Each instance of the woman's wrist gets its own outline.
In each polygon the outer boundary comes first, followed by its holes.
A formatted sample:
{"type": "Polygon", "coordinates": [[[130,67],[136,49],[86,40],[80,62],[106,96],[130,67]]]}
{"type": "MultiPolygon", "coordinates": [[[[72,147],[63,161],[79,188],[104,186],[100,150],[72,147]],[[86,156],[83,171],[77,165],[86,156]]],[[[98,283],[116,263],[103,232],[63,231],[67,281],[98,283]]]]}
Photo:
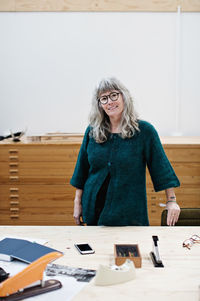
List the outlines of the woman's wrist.
{"type": "Polygon", "coordinates": [[[174,195],[169,197],[168,196],[166,204],[172,202],[176,203],[176,196],[174,195]]]}

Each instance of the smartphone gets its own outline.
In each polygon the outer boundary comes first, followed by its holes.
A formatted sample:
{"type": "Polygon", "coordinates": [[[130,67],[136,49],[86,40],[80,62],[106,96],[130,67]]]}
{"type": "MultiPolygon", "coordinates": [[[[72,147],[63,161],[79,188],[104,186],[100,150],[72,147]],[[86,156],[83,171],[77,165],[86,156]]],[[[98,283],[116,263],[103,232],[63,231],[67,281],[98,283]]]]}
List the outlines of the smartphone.
{"type": "Polygon", "coordinates": [[[88,244],[75,244],[74,246],[76,247],[80,254],[84,255],[88,254],[92,254],[96,252],[91,248],[92,247],[88,244]]]}

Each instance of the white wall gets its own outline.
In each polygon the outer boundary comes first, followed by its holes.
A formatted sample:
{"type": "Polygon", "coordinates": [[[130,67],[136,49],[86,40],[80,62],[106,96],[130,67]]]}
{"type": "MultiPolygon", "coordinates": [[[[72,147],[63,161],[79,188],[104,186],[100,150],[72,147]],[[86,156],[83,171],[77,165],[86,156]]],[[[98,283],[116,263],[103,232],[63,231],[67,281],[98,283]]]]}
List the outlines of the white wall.
{"type": "Polygon", "coordinates": [[[106,76],[116,76],[129,88],[135,99],[136,107],[141,118],[149,121],[155,125],[161,135],[172,135],[177,131],[184,135],[200,135],[200,123],[199,119],[200,103],[200,13],[187,13],[181,14],[180,85],[180,101],[179,128],[177,128],[176,118],[176,39],[177,13],[135,13],[0,13],[0,135],[9,133],[9,129],[17,131],[28,127],[27,135],[34,135],[57,131],[66,132],[84,132],[87,125],[92,92],[98,80],[106,76]]]}

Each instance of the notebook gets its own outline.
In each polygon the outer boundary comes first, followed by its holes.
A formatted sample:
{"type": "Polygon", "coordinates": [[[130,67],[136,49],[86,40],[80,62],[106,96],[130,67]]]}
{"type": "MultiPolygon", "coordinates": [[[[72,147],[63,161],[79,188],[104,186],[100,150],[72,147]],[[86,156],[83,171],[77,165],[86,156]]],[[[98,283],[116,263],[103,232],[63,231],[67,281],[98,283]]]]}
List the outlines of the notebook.
{"type": "Polygon", "coordinates": [[[39,244],[35,242],[31,242],[27,240],[12,238],[4,238],[4,239],[0,241],[0,260],[9,261],[16,259],[27,263],[31,263],[41,257],[51,252],[61,252],[55,249],[39,244]]]}

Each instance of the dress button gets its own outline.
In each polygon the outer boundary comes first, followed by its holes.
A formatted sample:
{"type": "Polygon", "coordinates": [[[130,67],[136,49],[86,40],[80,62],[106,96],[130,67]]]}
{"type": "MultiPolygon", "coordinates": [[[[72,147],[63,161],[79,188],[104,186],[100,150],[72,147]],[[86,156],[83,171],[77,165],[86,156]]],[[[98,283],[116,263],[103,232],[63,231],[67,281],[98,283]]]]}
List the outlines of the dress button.
{"type": "Polygon", "coordinates": [[[108,162],[108,166],[111,166],[111,162],[108,162]]]}

